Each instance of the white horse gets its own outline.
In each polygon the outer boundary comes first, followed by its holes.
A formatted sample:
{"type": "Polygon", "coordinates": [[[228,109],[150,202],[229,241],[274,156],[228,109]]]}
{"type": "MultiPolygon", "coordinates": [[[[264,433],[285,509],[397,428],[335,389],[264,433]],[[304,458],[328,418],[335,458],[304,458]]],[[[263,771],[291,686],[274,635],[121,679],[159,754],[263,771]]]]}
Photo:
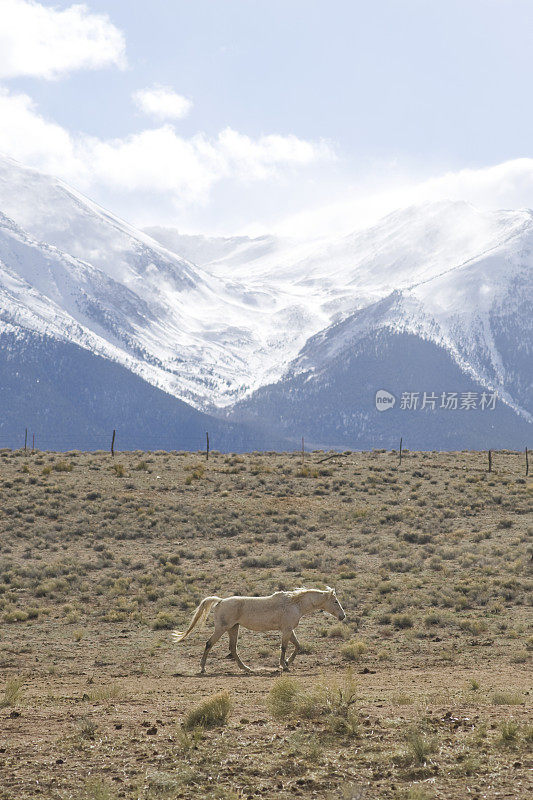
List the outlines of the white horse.
{"type": "Polygon", "coordinates": [[[234,596],[224,599],[217,596],[206,597],[196,609],[190,624],[185,632],[175,631],[171,634],[177,643],[184,640],[198,624],[203,626],[212,606],[216,607],[214,613],[215,631],[206,643],[201,662],[201,674],[205,673],[205,665],[209,651],[227,630],[229,637],[230,657],[236,661],[240,668],[249,673],[253,671],[242,662],[237,652],[237,638],[240,624],[251,631],[261,631],[278,630],[282,633],[281,647],[280,668],[287,671],[301,647],[293,629],[298,626],[301,617],[317,610],[323,610],[341,620],[345,619],[346,615],[338,600],[334,589],[327,586],[326,590],[299,588],[288,592],[281,591],[265,597],[234,596]],[[294,650],[288,661],[285,656],[289,642],[293,642],[294,650]]]}

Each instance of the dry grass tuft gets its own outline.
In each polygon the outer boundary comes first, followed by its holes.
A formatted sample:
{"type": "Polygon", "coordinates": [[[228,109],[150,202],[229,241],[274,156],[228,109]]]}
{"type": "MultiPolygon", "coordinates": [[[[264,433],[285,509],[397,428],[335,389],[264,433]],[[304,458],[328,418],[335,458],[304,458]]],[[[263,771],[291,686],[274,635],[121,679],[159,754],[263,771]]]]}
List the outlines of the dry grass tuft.
{"type": "Polygon", "coordinates": [[[524,700],[522,696],[515,692],[505,691],[507,692],[497,692],[493,694],[492,699],[492,703],[495,705],[519,705],[523,704],[524,700]]]}
{"type": "Polygon", "coordinates": [[[408,751],[416,765],[424,765],[428,760],[430,755],[436,752],[437,748],[437,744],[435,739],[431,739],[426,737],[423,732],[417,729],[412,729],[407,735],[406,739],[408,751]]]}
{"type": "Polygon", "coordinates": [[[4,692],[4,696],[0,700],[0,708],[14,707],[21,698],[22,692],[23,680],[19,678],[12,678],[7,680],[4,692]]]}
{"type": "Polygon", "coordinates": [[[224,726],[227,722],[230,713],[232,708],[232,702],[228,692],[222,692],[206,700],[187,714],[183,723],[183,727],[185,731],[190,731],[196,728],[202,728],[209,729],[224,726]]]}
{"type": "Polygon", "coordinates": [[[358,719],[353,707],[356,702],[356,688],[353,676],[349,670],[343,684],[320,683],[309,689],[304,689],[299,681],[284,675],[277,679],[271,689],[267,699],[267,707],[274,719],[284,719],[293,721],[312,720],[317,723],[323,723],[330,732],[355,736],[358,726],[358,719]]]}
{"type": "Polygon", "coordinates": [[[117,795],[113,789],[102,780],[98,778],[90,778],[85,784],[79,800],[116,800],[117,795]]]}
{"type": "Polygon", "coordinates": [[[344,659],[350,661],[356,661],[360,659],[363,654],[367,651],[367,647],[365,643],[359,640],[360,641],[351,641],[342,646],[341,653],[344,659]]]}
{"type": "Polygon", "coordinates": [[[91,702],[109,702],[120,699],[124,697],[124,690],[119,684],[111,684],[106,686],[95,687],[89,694],[89,698],[91,702]]]}

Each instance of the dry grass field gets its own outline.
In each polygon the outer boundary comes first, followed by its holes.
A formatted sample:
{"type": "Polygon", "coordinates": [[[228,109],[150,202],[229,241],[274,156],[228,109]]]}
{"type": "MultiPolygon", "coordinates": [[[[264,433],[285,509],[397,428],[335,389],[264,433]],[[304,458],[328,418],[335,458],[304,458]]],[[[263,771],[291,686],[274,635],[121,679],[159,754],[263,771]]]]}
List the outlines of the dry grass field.
{"type": "Polygon", "coordinates": [[[492,474],[485,453],[406,453],[400,467],[396,453],[347,453],[325,460],[326,453],[292,454],[203,455],[188,453],[35,453],[0,451],[0,799],[43,798],[85,800],[204,798],[335,798],[349,800],[451,800],[533,797],[532,637],[532,544],[531,497],[521,453],[494,452],[492,474]],[[282,678],[274,672],[279,656],[279,635],[240,632],[239,654],[258,671],[247,677],[227,658],[227,637],[212,650],[204,678],[196,673],[211,623],[177,646],[171,642],[170,629],[185,626],[198,602],[207,594],[265,594],[302,585],[321,588],[333,584],[348,616],[344,624],[321,613],[303,619],[298,634],[306,649],[282,678]]]}

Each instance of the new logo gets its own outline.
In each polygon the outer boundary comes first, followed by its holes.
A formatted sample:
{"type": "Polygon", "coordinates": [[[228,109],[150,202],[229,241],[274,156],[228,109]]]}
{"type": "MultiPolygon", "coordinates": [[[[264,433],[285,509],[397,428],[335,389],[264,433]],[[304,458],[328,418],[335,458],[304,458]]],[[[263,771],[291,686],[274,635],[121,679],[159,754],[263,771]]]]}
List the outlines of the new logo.
{"type": "Polygon", "coordinates": [[[396,400],[395,396],[384,389],[381,389],[376,392],[375,401],[376,409],[381,412],[386,411],[394,407],[396,400]]]}

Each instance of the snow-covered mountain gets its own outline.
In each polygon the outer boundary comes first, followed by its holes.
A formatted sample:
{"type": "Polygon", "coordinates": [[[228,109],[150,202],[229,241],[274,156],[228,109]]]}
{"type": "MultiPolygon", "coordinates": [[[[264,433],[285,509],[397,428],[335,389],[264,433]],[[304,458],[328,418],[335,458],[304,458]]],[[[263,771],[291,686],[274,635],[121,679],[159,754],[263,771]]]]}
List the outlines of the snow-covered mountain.
{"type": "Polygon", "coordinates": [[[326,366],[345,349],[369,333],[385,329],[393,333],[409,333],[446,349],[460,369],[481,384],[495,388],[500,397],[526,416],[533,411],[533,316],[531,312],[533,305],[533,220],[529,213],[513,216],[512,221],[514,230],[502,242],[486,248],[484,252],[424,280],[419,280],[407,288],[395,290],[382,301],[366,306],[362,312],[353,314],[310,339],[290,368],[289,373],[315,373],[326,366]]]}
{"type": "MultiPolygon", "coordinates": [[[[358,263],[351,282],[365,296],[360,308],[311,337],[278,383],[263,387],[237,404],[232,413],[233,419],[274,419],[285,431],[301,428],[315,445],[394,446],[402,432],[415,447],[442,447],[523,446],[531,435],[533,402],[533,217],[529,211],[482,214],[466,204],[435,204],[421,209],[408,209],[388,217],[373,229],[343,241],[354,245],[358,263]],[[376,391],[384,389],[395,396],[395,405],[384,414],[376,408],[376,391]],[[413,394],[418,405],[402,408],[401,397],[413,394]],[[470,393],[472,405],[461,408],[462,398],[470,393]],[[449,396],[457,395],[457,408],[445,403],[449,396]],[[497,396],[496,408],[485,406],[489,397],[497,396]],[[424,394],[437,399],[423,406],[424,394]],[[372,292],[380,299],[367,302],[372,292]],[[396,285],[392,292],[383,296],[387,288],[396,285]]],[[[351,269],[347,251],[338,244],[325,250],[346,277],[351,269]]],[[[308,280],[323,282],[325,257],[321,256],[307,264],[308,280]]]]}
{"type": "Polygon", "coordinates": [[[171,251],[179,254],[193,263],[201,267],[209,266],[212,273],[217,265],[228,275],[227,266],[234,267],[249,264],[257,259],[281,249],[284,245],[274,237],[268,235],[252,238],[246,236],[226,237],[210,237],[202,235],[193,235],[181,234],[176,229],[159,226],[153,226],[144,228],[145,233],[171,251]]]}
{"type": "MultiPolygon", "coordinates": [[[[363,447],[385,439],[395,417],[369,410],[379,387],[401,393],[407,382],[429,392],[446,374],[451,389],[498,392],[499,414],[460,423],[477,433],[473,446],[481,446],[499,419],[508,438],[515,427],[518,440],[531,428],[533,363],[532,322],[533,214],[529,211],[482,212],[465,203],[445,202],[399,210],[368,229],[340,238],[299,242],[264,236],[256,238],[187,236],[166,228],[135,229],[58,180],[0,156],[0,357],[0,372],[9,355],[62,345],[71,370],[79,352],[103,361],[200,411],[231,418],[234,426],[250,420],[286,437],[304,434],[321,445],[360,442],[363,447]]],[[[433,426],[432,447],[448,441],[446,425],[458,426],[459,417],[437,422],[426,416],[433,426]]]]}
{"type": "Polygon", "coordinates": [[[52,303],[45,313],[41,296],[38,309],[32,308],[33,293],[28,293],[28,313],[45,314],[51,326],[58,306],[71,317],[67,323],[59,313],[58,328],[82,325],[84,336],[98,352],[113,358],[153,384],[201,409],[225,404],[280,374],[285,363],[297,354],[307,338],[329,320],[325,315],[318,324],[294,293],[274,294],[268,286],[252,284],[206,272],[96,205],[57,179],[23,167],[7,157],[0,157],[0,191],[1,231],[7,258],[4,265],[52,303]],[[27,264],[43,262],[30,276],[27,264]],[[78,292],[72,287],[79,274],[78,292]]]}

